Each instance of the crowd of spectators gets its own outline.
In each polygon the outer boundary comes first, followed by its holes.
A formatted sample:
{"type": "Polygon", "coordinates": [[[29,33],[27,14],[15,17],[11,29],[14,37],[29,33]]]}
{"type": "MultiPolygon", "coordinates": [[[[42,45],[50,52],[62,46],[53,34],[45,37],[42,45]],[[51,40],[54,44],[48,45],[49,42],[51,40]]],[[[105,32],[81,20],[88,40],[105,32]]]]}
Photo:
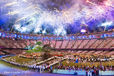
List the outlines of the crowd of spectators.
{"type": "MultiPolygon", "coordinates": [[[[28,64],[24,64],[26,63],[22,64],[16,63],[16,60],[11,58],[10,57],[10,61],[6,61],[8,60],[3,59],[4,61],[9,63],[12,64],[22,67],[28,67],[30,69],[35,70],[39,72],[49,71],[51,72],[55,69],[60,69],[67,70],[71,71],[69,70],[84,70],[88,72],[91,71],[95,73],[96,75],[99,70],[106,71],[114,70],[114,68],[113,64],[109,65],[109,63],[105,65],[102,65],[102,62],[106,63],[105,62],[114,62],[112,57],[111,56],[101,55],[84,55],[72,53],[65,52],[65,54],[63,54],[60,52],[58,52],[57,55],[63,55],[59,57],[60,56],[54,56],[45,60],[37,62],[36,61],[35,59],[34,62],[34,63],[30,65],[28,64]],[[84,65],[87,63],[88,65],[84,65]],[[91,65],[93,66],[87,66],[90,65],[91,65]],[[75,61],[78,60],[78,62],[75,61]],[[105,59],[104,61],[102,60],[105,59]],[[82,64],[79,63],[84,63],[82,64]],[[95,64],[94,66],[93,63],[94,64],[95,64]],[[96,65],[97,65],[96,67],[95,65],[96,65]],[[100,64],[97,64],[98,63],[100,64]]],[[[23,57],[27,59],[30,59],[28,58],[32,59],[33,58],[34,60],[34,56],[37,57],[35,56],[39,56],[39,54],[34,54],[32,55],[28,54],[25,54],[17,56],[20,58],[22,57],[23,59],[23,57]]],[[[33,61],[28,62],[30,63],[33,61]]]]}
{"type": "Polygon", "coordinates": [[[109,70],[114,70],[114,66],[104,66],[100,65],[102,66],[96,66],[98,67],[94,66],[93,67],[87,66],[83,66],[83,65],[79,67],[80,66],[66,66],[62,64],[61,65],[57,65],[53,68],[55,69],[59,69],[70,70],[87,70],[87,71],[92,69],[95,70],[100,70],[104,71],[109,70]]]}
{"type": "Polygon", "coordinates": [[[75,55],[69,55],[68,59],[76,60],[77,59],[81,62],[97,62],[104,61],[105,62],[106,61],[110,61],[114,59],[110,56],[100,55],[89,55],[85,56],[75,55]]]}

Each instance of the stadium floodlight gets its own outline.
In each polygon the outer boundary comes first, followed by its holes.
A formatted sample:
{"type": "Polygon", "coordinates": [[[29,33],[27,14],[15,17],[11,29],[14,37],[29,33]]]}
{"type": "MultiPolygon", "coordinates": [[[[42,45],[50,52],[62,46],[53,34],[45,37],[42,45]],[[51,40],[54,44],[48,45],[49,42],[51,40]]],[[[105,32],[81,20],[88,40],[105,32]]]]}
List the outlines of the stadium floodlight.
{"type": "Polygon", "coordinates": [[[103,23],[100,25],[104,27],[104,31],[105,31],[107,27],[111,26],[113,23],[114,22],[111,21],[103,23]]]}
{"type": "Polygon", "coordinates": [[[85,29],[81,29],[81,33],[85,33],[87,31],[85,29]]]}
{"type": "Polygon", "coordinates": [[[101,26],[108,27],[106,26],[111,26],[113,22],[111,20],[110,22],[106,22],[101,24],[101,26]]]}

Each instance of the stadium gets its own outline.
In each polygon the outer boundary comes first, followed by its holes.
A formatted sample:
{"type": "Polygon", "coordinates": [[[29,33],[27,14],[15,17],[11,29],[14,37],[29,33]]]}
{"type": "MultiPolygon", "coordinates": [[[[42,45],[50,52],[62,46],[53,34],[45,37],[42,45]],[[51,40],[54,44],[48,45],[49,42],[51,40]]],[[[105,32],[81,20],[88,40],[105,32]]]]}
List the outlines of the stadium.
{"type": "Polygon", "coordinates": [[[1,0],[0,3],[0,76],[114,76],[114,1],[112,0],[1,0]]]}

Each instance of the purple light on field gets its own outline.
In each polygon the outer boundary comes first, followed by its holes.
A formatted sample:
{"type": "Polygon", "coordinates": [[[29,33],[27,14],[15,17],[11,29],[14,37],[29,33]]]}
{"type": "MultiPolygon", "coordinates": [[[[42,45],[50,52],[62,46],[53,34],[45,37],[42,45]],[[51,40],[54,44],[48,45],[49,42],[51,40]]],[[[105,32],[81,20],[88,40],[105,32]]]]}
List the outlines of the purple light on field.
{"type": "Polygon", "coordinates": [[[84,33],[87,31],[85,29],[81,29],[81,32],[84,33]]]}

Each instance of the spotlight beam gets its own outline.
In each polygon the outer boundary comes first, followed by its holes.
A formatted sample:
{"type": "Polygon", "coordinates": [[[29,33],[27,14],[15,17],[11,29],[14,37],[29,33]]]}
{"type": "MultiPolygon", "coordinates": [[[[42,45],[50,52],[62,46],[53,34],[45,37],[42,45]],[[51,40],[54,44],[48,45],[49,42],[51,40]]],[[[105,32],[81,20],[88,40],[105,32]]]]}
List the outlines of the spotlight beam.
{"type": "MultiPolygon", "coordinates": [[[[13,15],[18,14],[24,11],[22,10],[23,11],[15,10],[17,11],[13,11],[7,12],[9,13],[5,15],[13,15]]],[[[30,9],[34,8],[32,5],[28,7],[23,10],[26,11],[30,9]]]]}
{"type": "Polygon", "coordinates": [[[8,7],[14,5],[15,5],[19,2],[16,1],[14,2],[8,3],[4,6],[8,7]]]}
{"type": "Polygon", "coordinates": [[[91,2],[90,0],[86,0],[87,3],[94,5],[96,5],[96,4],[91,2]]]}
{"type": "Polygon", "coordinates": [[[20,13],[20,11],[10,11],[12,12],[7,12],[9,13],[5,15],[14,15],[20,13]]]}
{"type": "Polygon", "coordinates": [[[36,12],[35,12],[31,14],[23,17],[17,20],[16,22],[18,22],[22,20],[28,18],[26,17],[30,17],[38,13],[36,12]]]}

